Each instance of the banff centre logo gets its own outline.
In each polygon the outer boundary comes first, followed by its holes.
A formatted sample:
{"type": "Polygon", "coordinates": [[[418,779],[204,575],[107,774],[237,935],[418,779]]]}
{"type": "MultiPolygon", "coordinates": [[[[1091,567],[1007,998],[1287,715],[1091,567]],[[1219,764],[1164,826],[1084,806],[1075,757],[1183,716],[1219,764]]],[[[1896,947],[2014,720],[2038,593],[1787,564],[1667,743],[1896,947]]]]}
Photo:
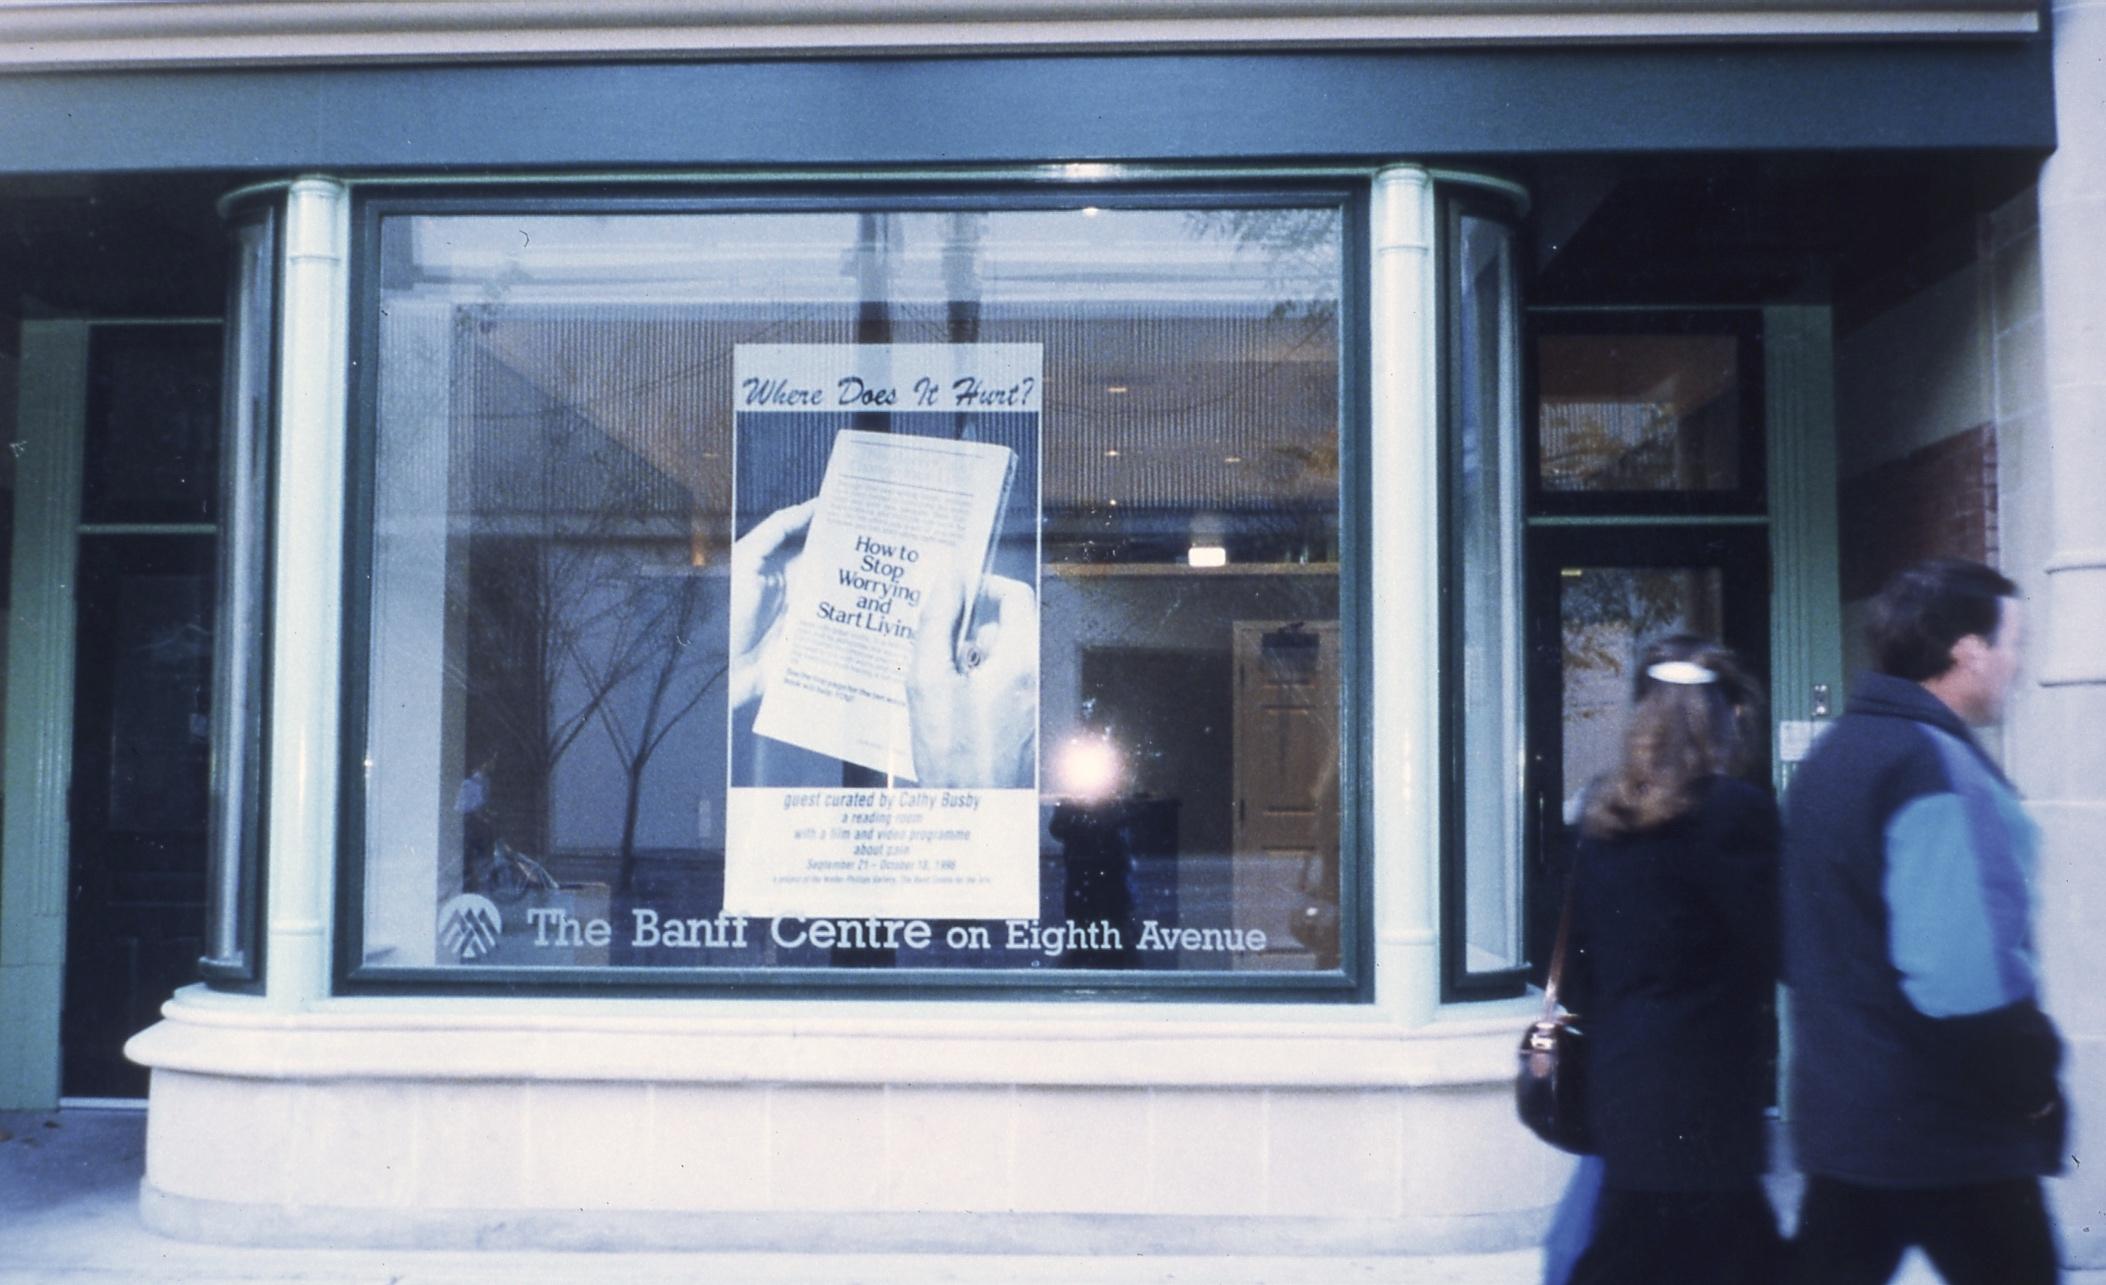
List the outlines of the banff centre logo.
{"type": "Polygon", "coordinates": [[[437,924],[438,941],[441,951],[465,963],[489,954],[497,945],[503,927],[501,915],[496,905],[486,897],[471,892],[452,897],[440,908],[437,924]]]}

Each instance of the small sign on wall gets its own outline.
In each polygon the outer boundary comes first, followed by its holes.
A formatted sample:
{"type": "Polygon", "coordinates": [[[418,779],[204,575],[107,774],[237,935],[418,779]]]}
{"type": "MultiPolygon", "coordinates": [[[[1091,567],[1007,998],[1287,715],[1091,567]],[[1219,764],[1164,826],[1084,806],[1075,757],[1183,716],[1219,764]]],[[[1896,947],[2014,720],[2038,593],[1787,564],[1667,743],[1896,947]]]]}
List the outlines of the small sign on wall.
{"type": "Polygon", "coordinates": [[[1831,720],[1821,719],[1779,720],[1777,732],[1778,755],[1781,763],[1796,764],[1804,759],[1820,736],[1831,724],[1831,720]]]}

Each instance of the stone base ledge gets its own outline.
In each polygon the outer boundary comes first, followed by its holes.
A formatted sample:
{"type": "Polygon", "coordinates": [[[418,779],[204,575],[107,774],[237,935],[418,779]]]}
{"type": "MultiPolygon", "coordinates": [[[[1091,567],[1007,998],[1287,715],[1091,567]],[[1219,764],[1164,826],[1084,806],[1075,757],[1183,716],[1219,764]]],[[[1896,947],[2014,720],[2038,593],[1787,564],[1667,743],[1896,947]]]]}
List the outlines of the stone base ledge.
{"type": "Polygon", "coordinates": [[[192,989],[127,1049],[152,1069],[142,1210],[149,1225],[176,1237],[247,1243],[454,1247],[806,1249],[867,1252],[1429,1254],[1522,1248],[1536,1238],[1571,1165],[1515,1123],[1510,1085],[1521,1018],[1509,1014],[1402,1029],[1377,1010],[1118,1009],[1040,1004],[823,1008],[616,1000],[580,1006],[441,999],[330,1000],[301,1011],[192,989]]]}
{"type": "Polygon", "coordinates": [[[189,988],[165,1005],[163,1019],[126,1045],[131,1059],[159,1071],[271,1081],[435,1079],[445,1081],[1016,1085],[1133,1087],[1484,1088],[1509,1081],[1525,1012],[1503,1004],[1494,1015],[1405,1028],[1365,1009],[1325,1010],[1316,1015],[1158,1008],[1077,1011],[1073,1006],[1017,1004],[964,1011],[954,1005],[915,1005],[910,1011],[782,1006],[770,1010],[661,1000],[603,1000],[584,1007],[476,999],[334,1000],[291,1012],[256,999],[189,988]]]}

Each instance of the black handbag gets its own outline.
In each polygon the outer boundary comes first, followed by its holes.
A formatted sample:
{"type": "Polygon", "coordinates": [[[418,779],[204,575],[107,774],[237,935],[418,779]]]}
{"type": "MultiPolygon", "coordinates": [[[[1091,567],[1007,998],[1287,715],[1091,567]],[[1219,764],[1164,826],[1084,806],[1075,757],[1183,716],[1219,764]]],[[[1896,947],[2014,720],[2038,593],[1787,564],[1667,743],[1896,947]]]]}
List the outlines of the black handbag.
{"type": "Polygon", "coordinates": [[[1586,1114],[1585,1095],[1587,1044],[1584,1023],[1578,1015],[1559,1012],[1557,1000],[1571,917],[1571,899],[1568,890],[1544,991],[1544,1016],[1530,1024],[1521,1040],[1515,1088],[1517,1114],[1522,1122],[1543,1141],[1574,1154],[1591,1154],[1594,1149],[1586,1114]]]}

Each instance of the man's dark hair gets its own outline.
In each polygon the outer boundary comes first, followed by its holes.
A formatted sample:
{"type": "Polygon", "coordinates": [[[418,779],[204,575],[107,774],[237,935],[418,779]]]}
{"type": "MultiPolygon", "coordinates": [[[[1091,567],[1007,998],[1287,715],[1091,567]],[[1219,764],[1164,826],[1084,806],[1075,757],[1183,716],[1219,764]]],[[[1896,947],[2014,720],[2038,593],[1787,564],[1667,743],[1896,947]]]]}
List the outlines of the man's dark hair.
{"type": "Polygon", "coordinates": [[[1993,641],[2001,620],[2001,600],[2018,594],[2015,583],[1990,567],[1965,559],[1941,558],[1920,562],[1895,574],[1873,600],[1866,633],[1878,672],[1917,682],[1937,677],[1952,667],[1952,649],[1959,640],[1973,634],[1993,641]]]}

